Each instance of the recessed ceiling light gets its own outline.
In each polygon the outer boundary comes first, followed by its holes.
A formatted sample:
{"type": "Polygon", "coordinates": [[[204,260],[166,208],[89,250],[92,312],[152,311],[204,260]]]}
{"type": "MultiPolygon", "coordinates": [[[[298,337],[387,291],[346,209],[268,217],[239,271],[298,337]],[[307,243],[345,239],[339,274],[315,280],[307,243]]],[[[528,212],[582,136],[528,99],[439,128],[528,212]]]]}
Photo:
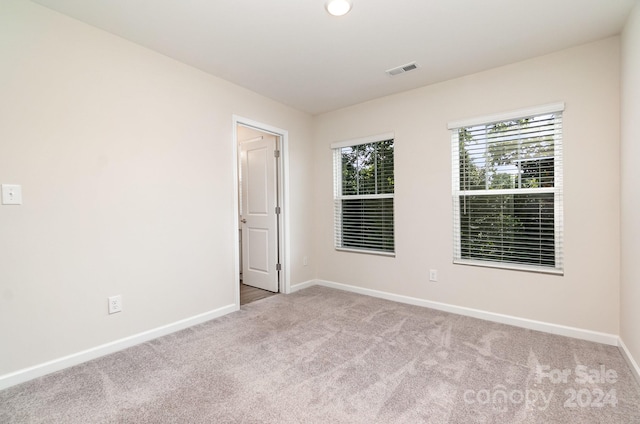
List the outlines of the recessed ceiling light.
{"type": "Polygon", "coordinates": [[[344,15],[350,11],[353,3],[352,0],[328,0],[325,6],[328,12],[329,13],[334,16],[340,16],[344,15]]]}

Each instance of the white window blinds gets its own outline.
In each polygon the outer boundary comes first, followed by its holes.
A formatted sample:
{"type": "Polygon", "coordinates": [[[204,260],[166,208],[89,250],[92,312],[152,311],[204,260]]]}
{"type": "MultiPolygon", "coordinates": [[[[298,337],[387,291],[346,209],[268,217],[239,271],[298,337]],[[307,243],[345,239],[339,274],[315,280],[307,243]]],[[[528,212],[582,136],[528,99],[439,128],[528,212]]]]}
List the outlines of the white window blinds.
{"type": "Polygon", "coordinates": [[[564,107],[560,104],[511,115],[506,119],[483,123],[479,120],[469,122],[462,126],[450,125],[452,133],[454,236],[454,262],[561,273],[563,269],[562,240],[563,235],[562,214],[562,111],[564,107]]]}
{"type": "Polygon", "coordinates": [[[358,251],[390,255],[394,255],[394,138],[388,138],[381,141],[341,143],[333,145],[334,157],[334,232],[336,249],[358,251]]]}

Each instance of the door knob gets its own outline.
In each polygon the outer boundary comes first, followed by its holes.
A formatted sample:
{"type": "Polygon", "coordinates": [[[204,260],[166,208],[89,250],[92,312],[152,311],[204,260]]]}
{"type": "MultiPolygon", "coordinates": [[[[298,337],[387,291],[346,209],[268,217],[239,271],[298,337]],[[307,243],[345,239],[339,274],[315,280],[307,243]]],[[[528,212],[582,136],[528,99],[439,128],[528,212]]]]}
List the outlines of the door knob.
{"type": "Polygon", "coordinates": [[[239,220],[242,222],[240,223],[246,223],[247,221],[247,220],[243,218],[244,219],[239,220]]]}

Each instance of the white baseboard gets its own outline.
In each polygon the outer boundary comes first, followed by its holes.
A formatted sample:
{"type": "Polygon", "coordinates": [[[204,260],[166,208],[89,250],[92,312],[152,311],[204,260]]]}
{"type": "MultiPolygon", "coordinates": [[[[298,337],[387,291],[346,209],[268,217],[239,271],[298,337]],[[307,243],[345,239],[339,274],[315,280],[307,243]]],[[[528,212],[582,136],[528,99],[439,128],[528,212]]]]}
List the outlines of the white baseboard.
{"type": "MultiPolygon", "coordinates": [[[[616,335],[554,324],[442,303],[334,282],[322,280],[310,280],[305,282],[293,285],[289,288],[291,293],[316,285],[328,287],[412,305],[420,306],[452,313],[520,327],[614,346],[618,346],[640,384],[640,368],[631,355],[623,341],[616,335]]],[[[127,348],[222,316],[238,310],[238,306],[233,304],[118,340],[18,371],[0,376],[0,390],[76,365],[122,350],[127,348]]]]}
{"type": "MultiPolygon", "coordinates": [[[[352,292],[412,305],[420,306],[466,316],[538,331],[575,338],[609,345],[618,346],[620,338],[616,335],[560,325],[518,317],[458,306],[411,297],[334,282],[322,280],[315,280],[315,284],[323,286],[352,292]]],[[[307,283],[307,287],[312,285],[307,283]]]]}
{"type": "Polygon", "coordinates": [[[639,385],[640,383],[640,367],[633,357],[623,341],[621,337],[619,340],[619,350],[621,351],[622,355],[627,362],[633,373],[639,385]]]}
{"type": "Polygon", "coordinates": [[[290,290],[289,293],[293,293],[295,292],[318,284],[317,280],[310,280],[304,282],[293,285],[290,286],[290,290]]]}
{"type": "Polygon", "coordinates": [[[44,363],[0,376],[0,390],[58,371],[70,367],[125,349],[156,338],[170,334],[195,325],[214,319],[238,310],[238,305],[232,304],[166,325],[92,348],[44,363]]]}

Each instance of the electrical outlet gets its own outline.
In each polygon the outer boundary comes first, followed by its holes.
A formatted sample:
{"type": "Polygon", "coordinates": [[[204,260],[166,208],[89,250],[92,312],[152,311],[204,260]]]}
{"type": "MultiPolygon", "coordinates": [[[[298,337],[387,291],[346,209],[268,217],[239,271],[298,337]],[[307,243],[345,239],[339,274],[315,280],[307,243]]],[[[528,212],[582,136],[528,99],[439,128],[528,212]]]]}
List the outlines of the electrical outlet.
{"type": "Polygon", "coordinates": [[[10,184],[1,184],[2,198],[2,205],[22,205],[22,191],[20,185],[10,184]]]}
{"type": "Polygon", "coordinates": [[[117,313],[122,311],[122,299],[121,295],[116,295],[118,296],[112,296],[108,298],[108,308],[109,314],[112,314],[117,313]]]}
{"type": "Polygon", "coordinates": [[[429,281],[433,282],[437,282],[437,270],[434,269],[430,269],[429,272],[429,281]]]}

